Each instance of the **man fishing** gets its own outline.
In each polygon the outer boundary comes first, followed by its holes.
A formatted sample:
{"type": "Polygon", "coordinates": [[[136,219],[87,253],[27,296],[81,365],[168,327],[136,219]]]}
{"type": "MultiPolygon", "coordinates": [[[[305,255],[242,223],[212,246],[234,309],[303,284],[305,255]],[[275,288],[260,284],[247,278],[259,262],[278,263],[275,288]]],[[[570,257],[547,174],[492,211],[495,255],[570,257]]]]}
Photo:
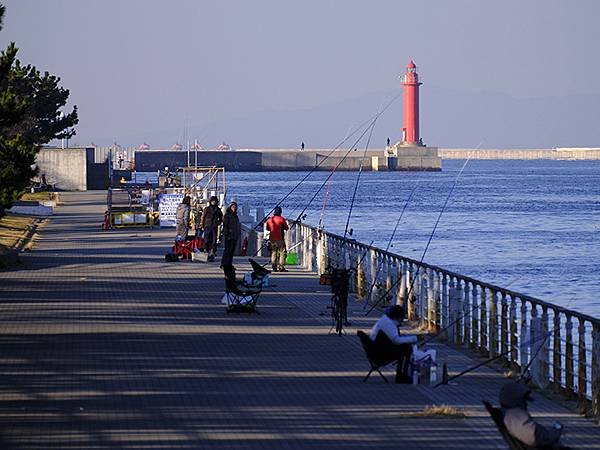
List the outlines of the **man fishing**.
{"type": "Polygon", "coordinates": [[[280,206],[276,206],[273,211],[273,216],[268,219],[265,225],[267,230],[270,232],[269,241],[271,248],[271,262],[273,271],[288,272],[285,267],[286,253],[286,247],[284,237],[284,233],[288,228],[287,222],[282,216],[282,210],[280,206]]]}
{"type": "Polygon", "coordinates": [[[399,305],[393,305],[387,309],[384,315],[376,322],[371,331],[370,336],[381,359],[388,362],[397,361],[396,375],[395,382],[401,384],[409,384],[413,382],[410,375],[410,361],[413,351],[413,345],[417,343],[417,337],[414,335],[407,335],[401,336],[398,329],[401,325],[403,321],[405,312],[403,307],[399,305]]]}

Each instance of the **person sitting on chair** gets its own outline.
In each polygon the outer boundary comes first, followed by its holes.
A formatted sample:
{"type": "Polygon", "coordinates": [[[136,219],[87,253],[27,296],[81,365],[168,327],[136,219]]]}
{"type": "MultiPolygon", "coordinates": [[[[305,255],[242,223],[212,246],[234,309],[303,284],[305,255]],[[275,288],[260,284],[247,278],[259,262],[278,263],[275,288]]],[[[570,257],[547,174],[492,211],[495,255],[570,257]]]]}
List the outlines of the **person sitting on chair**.
{"type": "Polygon", "coordinates": [[[527,409],[527,402],[533,400],[530,396],[531,390],[523,383],[511,381],[504,384],[501,389],[499,395],[500,405],[504,414],[504,424],[509,434],[523,443],[534,448],[566,448],[561,446],[560,441],[563,426],[558,422],[551,428],[545,427],[535,422],[527,409]]]}
{"type": "Polygon", "coordinates": [[[375,324],[370,333],[370,338],[374,343],[381,358],[388,361],[397,361],[396,377],[395,379],[396,383],[409,384],[412,382],[409,370],[410,364],[410,360],[413,350],[413,344],[417,344],[417,337],[413,335],[409,335],[401,336],[398,329],[404,318],[404,308],[399,305],[393,305],[387,309],[385,313],[375,324]]]}

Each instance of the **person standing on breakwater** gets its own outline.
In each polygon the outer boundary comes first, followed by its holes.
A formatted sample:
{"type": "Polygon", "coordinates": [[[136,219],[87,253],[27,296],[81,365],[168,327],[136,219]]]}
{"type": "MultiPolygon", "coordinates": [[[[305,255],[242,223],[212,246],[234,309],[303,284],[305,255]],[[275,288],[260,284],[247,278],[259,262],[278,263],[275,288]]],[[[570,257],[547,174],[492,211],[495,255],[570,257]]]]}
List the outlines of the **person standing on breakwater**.
{"type": "Polygon", "coordinates": [[[224,248],[221,263],[221,268],[226,266],[233,265],[233,256],[238,242],[240,238],[240,223],[237,214],[237,203],[233,201],[227,209],[223,219],[223,232],[224,248]]]}
{"type": "Polygon", "coordinates": [[[302,152],[305,148],[305,145],[303,141],[301,144],[301,150],[302,152]]]}
{"type": "Polygon", "coordinates": [[[190,200],[191,200],[189,196],[184,196],[182,202],[177,206],[176,213],[176,232],[178,240],[186,240],[188,235],[188,230],[190,214],[190,200]]]}
{"type": "Polygon", "coordinates": [[[221,224],[223,220],[223,215],[221,210],[218,205],[219,201],[215,195],[209,198],[209,205],[203,211],[201,225],[204,231],[205,247],[208,254],[208,261],[214,261],[216,254],[218,232],[218,228],[221,224]]]}
{"type": "Polygon", "coordinates": [[[417,337],[413,335],[400,336],[398,328],[402,324],[404,317],[404,308],[399,305],[393,305],[387,309],[384,315],[376,322],[371,331],[370,338],[374,343],[379,356],[384,360],[390,362],[397,361],[397,365],[395,382],[401,384],[411,384],[412,380],[409,372],[410,366],[410,359],[413,352],[413,344],[417,344],[417,337]]]}
{"type": "Polygon", "coordinates": [[[285,268],[286,252],[286,247],[284,237],[284,233],[288,228],[287,222],[282,216],[282,207],[276,206],[273,211],[273,216],[266,221],[266,228],[270,233],[269,238],[269,242],[271,249],[271,262],[273,271],[288,272],[285,268]]]}

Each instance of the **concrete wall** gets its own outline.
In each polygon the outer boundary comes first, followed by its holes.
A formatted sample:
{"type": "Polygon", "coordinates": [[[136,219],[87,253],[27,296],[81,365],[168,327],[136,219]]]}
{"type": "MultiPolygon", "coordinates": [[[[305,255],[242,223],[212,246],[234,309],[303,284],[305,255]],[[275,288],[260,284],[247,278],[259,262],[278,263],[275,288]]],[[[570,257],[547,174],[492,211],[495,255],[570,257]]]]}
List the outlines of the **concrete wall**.
{"type": "Polygon", "coordinates": [[[47,148],[42,148],[36,158],[36,163],[39,168],[39,174],[45,174],[47,179],[50,184],[55,184],[57,189],[71,191],[81,191],[87,189],[87,152],[85,148],[71,148],[67,149],[47,148]]]}
{"type": "MultiPolygon", "coordinates": [[[[252,171],[261,169],[261,154],[254,152],[242,152],[232,151],[228,152],[218,151],[197,151],[197,160],[198,166],[212,166],[225,167],[226,170],[245,170],[252,171]]],[[[135,152],[135,169],[138,171],[151,171],[162,170],[166,166],[175,169],[179,167],[187,167],[187,151],[166,150],[164,151],[145,150],[135,152]]],[[[196,156],[195,152],[190,151],[190,164],[194,165],[196,156]]]]}
{"type": "Polygon", "coordinates": [[[439,156],[444,159],[464,159],[468,158],[475,159],[499,160],[503,159],[526,160],[542,159],[559,160],[600,160],[600,148],[557,148],[555,149],[439,149],[439,156]]]}

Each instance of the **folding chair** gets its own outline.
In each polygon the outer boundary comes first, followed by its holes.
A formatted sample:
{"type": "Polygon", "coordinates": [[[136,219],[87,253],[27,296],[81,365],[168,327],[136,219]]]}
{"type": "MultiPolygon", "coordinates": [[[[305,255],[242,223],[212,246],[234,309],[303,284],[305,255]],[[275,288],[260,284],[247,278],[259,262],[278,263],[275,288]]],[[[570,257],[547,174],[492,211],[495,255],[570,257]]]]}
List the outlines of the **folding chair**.
{"type": "Polygon", "coordinates": [[[239,313],[242,312],[252,313],[254,312],[258,313],[256,305],[261,292],[260,290],[256,291],[248,290],[244,291],[240,290],[236,279],[235,268],[231,265],[225,265],[223,269],[225,276],[225,294],[224,298],[226,305],[226,313],[235,312],[239,313]]]}
{"type": "Polygon", "coordinates": [[[247,273],[244,277],[244,284],[246,287],[262,289],[264,287],[268,287],[270,283],[269,279],[269,275],[271,271],[267,269],[251,258],[248,258],[253,270],[253,273],[247,273]]]}
{"type": "Polygon", "coordinates": [[[394,361],[383,361],[377,357],[377,353],[375,350],[374,342],[371,340],[370,336],[361,330],[357,330],[357,334],[359,338],[366,355],[368,361],[371,367],[363,382],[367,381],[373,371],[376,371],[383,378],[386,383],[390,383],[380,370],[383,367],[392,363],[394,361]]]}
{"type": "MultiPolygon", "coordinates": [[[[501,409],[494,407],[487,401],[483,400],[482,402],[492,419],[497,428],[510,450],[535,450],[533,449],[542,450],[551,450],[554,448],[549,446],[543,447],[534,447],[526,445],[511,435],[504,424],[504,415],[501,409]]],[[[570,447],[562,446],[558,448],[566,450],[570,447]]]]}

